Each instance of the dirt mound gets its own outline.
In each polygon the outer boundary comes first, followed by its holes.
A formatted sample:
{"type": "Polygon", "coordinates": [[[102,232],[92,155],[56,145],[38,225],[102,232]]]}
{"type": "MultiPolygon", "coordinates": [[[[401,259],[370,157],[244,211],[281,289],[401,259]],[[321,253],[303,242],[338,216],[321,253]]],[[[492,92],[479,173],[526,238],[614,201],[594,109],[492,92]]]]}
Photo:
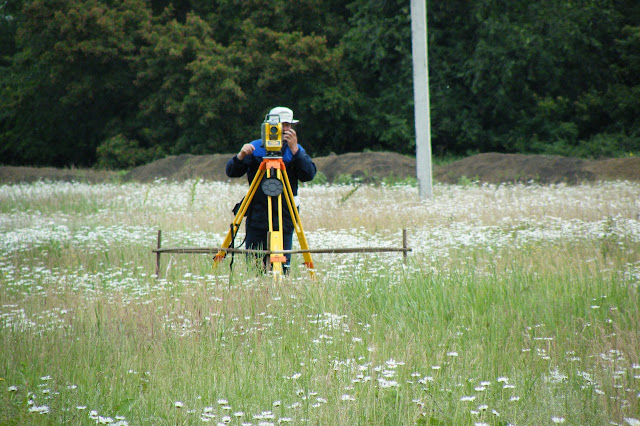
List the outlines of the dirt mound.
{"type": "Polygon", "coordinates": [[[314,162],[319,170],[326,176],[329,182],[333,182],[342,175],[350,175],[351,177],[366,181],[378,178],[393,177],[397,178],[416,177],[416,163],[414,158],[407,157],[396,153],[386,152],[365,152],[363,153],[350,153],[339,155],[334,154],[326,157],[314,158],[314,162]]]}
{"type": "MultiPolygon", "coordinates": [[[[583,182],[603,180],[621,180],[640,181],[640,158],[589,160],[556,156],[509,154],[485,153],[466,158],[447,165],[432,168],[434,181],[446,183],[457,183],[465,179],[491,183],[516,182],[535,182],[545,184],[562,182],[572,184],[583,182]]],[[[390,152],[363,152],[313,158],[317,167],[328,179],[329,183],[344,175],[367,181],[393,176],[400,179],[416,176],[416,163],[414,158],[390,152]]],[[[192,178],[199,178],[205,180],[228,180],[225,174],[225,164],[233,154],[222,154],[195,156],[187,154],[166,158],[134,169],[127,175],[127,179],[143,182],[149,182],[159,178],[166,178],[170,180],[182,180],[192,178]]]]}
{"type": "Polygon", "coordinates": [[[630,158],[595,160],[589,160],[556,156],[509,154],[485,153],[466,158],[434,170],[434,180],[447,183],[455,183],[465,178],[482,182],[494,183],[513,182],[535,182],[544,184],[555,183],[567,183],[572,184],[583,182],[606,180],[619,180],[640,181],[640,158],[630,158]]]}
{"type": "MultiPolygon", "coordinates": [[[[559,183],[574,183],[605,180],[619,180],[640,181],[640,158],[636,157],[617,159],[591,160],[553,156],[486,153],[466,158],[444,166],[433,166],[433,177],[436,182],[457,183],[464,179],[490,183],[516,182],[559,183]]],[[[118,172],[101,171],[84,169],[65,169],[0,166],[0,183],[29,182],[40,180],[56,180],[90,182],[112,181],[121,178],[126,181],[149,182],[162,178],[179,181],[190,179],[225,181],[229,180],[225,173],[225,164],[234,154],[194,155],[185,154],[165,158],[133,169],[124,176],[118,172]]],[[[314,158],[314,162],[330,183],[343,175],[347,175],[367,181],[393,176],[400,179],[416,176],[416,159],[391,152],[362,152],[314,158]]]]}
{"type": "Polygon", "coordinates": [[[0,166],[0,183],[30,183],[40,181],[48,181],[81,182],[96,183],[117,180],[120,173],[112,171],[85,169],[61,169],[49,167],[28,167],[0,166]]]}
{"type": "MultiPolygon", "coordinates": [[[[374,178],[391,176],[403,178],[416,175],[415,166],[415,159],[394,153],[384,152],[369,152],[365,153],[352,153],[313,158],[318,169],[326,176],[328,181],[332,182],[342,175],[346,175],[366,181],[374,178]]],[[[126,176],[127,180],[143,182],[150,182],[162,177],[171,180],[180,180],[197,178],[205,180],[228,180],[225,171],[226,162],[235,154],[221,154],[197,156],[185,154],[178,156],[172,156],[135,168],[126,176]]]]}
{"type": "Polygon", "coordinates": [[[134,168],[125,176],[125,180],[135,181],[144,183],[153,181],[157,179],[165,178],[169,180],[181,181],[189,179],[198,179],[214,181],[222,181],[230,179],[226,176],[225,169],[226,163],[233,154],[195,155],[183,154],[178,156],[170,156],[145,165],[134,168]]]}

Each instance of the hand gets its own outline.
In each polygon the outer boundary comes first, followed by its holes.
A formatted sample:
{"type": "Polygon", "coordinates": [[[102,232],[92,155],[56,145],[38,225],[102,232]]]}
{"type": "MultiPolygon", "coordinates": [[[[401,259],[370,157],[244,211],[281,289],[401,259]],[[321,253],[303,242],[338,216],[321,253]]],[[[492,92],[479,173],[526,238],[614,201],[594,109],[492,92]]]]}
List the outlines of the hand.
{"type": "Polygon", "coordinates": [[[291,128],[283,132],[284,133],[283,137],[284,141],[288,144],[289,148],[294,155],[296,154],[299,148],[298,149],[297,135],[294,129],[291,128]]]}
{"type": "Polygon", "coordinates": [[[243,145],[240,151],[237,155],[237,159],[241,160],[247,155],[249,155],[253,153],[255,149],[255,146],[249,143],[243,145]]]}

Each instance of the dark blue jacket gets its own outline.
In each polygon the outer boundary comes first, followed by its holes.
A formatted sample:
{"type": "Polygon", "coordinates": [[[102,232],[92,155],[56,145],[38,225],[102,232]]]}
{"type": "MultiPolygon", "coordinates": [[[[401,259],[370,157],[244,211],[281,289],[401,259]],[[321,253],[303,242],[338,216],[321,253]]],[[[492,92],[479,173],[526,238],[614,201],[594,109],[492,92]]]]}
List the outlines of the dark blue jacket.
{"type": "MultiPolygon", "coordinates": [[[[311,158],[306,153],[303,147],[299,145],[297,153],[293,155],[286,144],[282,154],[290,184],[294,197],[298,192],[298,182],[311,181],[315,176],[317,169],[311,158]]],[[[248,181],[251,184],[266,153],[265,148],[261,146],[263,142],[259,139],[250,143],[256,147],[252,155],[246,155],[241,161],[235,156],[228,161],[226,167],[226,174],[230,177],[242,177],[246,172],[248,181]]],[[[247,211],[247,226],[259,229],[268,229],[268,207],[267,196],[263,191],[260,183],[247,211]]],[[[285,232],[293,232],[293,225],[283,193],[282,200],[282,209],[283,227],[285,232]]],[[[272,203],[273,215],[273,229],[277,230],[278,226],[277,219],[277,199],[272,203]]],[[[265,172],[263,180],[267,177],[265,172]]]]}

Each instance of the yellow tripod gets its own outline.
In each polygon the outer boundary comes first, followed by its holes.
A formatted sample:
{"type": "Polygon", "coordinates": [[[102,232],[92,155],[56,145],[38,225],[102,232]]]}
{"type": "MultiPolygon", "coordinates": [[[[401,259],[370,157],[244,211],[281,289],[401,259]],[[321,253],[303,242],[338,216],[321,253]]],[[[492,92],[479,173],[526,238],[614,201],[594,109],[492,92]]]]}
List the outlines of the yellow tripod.
{"type": "MultiPolygon", "coordinates": [[[[247,193],[242,202],[235,216],[229,231],[219,251],[214,258],[214,267],[226,257],[225,249],[229,247],[239,229],[243,218],[265,174],[267,178],[262,184],[262,189],[268,197],[268,222],[269,262],[275,278],[281,278],[283,271],[283,265],[286,261],[283,251],[282,195],[283,194],[302,250],[308,250],[308,245],[294,200],[293,192],[290,185],[284,162],[281,157],[265,157],[260,165],[247,193]],[[273,230],[273,206],[274,198],[277,203],[278,221],[278,230],[273,230]]],[[[315,278],[315,271],[310,252],[303,252],[304,264],[308,267],[311,278],[315,278]]]]}

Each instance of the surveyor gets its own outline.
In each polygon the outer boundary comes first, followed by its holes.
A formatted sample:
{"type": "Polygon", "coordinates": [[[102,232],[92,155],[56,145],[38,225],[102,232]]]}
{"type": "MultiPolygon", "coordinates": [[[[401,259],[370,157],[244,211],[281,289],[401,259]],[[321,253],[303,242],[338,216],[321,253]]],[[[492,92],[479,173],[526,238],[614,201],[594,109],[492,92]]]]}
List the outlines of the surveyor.
{"type": "MultiPolygon", "coordinates": [[[[314,177],[317,169],[311,158],[298,142],[298,136],[293,127],[300,120],[294,120],[292,110],[281,106],[270,109],[269,116],[279,116],[282,127],[282,136],[283,144],[280,154],[285,165],[296,206],[299,207],[298,196],[298,182],[311,181],[314,177]]],[[[267,196],[262,189],[262,185],[258,185],[256,192],[251,201],[246,214],[246,232],[245,249],[267,249],[267,234],[269,229],[267,196]]],[[[226,173],[228,177],[240,177],[246,174],[249,183],[251,184],[267,152],[260,138],[248,143],[244,144],[238,153],[227,162],[226,173]]],[[[283,250],[291,250],[294,226],[288,208],[284,207],[282,211],[283,235],[283,250]]],[[[272,203],[273,230],[278,228],[278,214],[277,203],[272,203]]],[[[291,255],[286,253],[286,261],[283,272],[287,273],[289,268],[291,255]]],[[[266,266],[267,257],[266,254],[263,258],[263,266],[266,266]]]]}

